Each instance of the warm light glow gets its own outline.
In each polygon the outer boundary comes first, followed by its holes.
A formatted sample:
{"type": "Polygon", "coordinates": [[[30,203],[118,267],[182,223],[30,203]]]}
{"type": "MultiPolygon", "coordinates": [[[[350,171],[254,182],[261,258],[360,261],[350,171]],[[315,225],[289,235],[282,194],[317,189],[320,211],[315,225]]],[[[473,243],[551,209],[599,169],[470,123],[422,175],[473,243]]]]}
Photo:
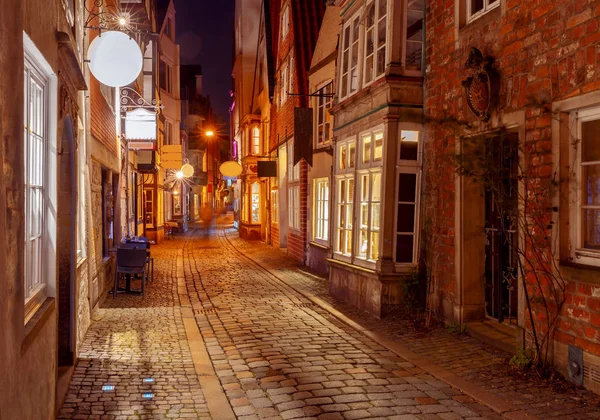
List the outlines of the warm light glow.
{"type": "Polygon", "coordinates": [[[206,131],[205,133],[207,137],[211,137],[214,136],[214,131],[210,130],[206,131]]]}
{"type": "Polygon", "coordinates": [[[179,194],[178,190],[174,190],[173,193],[174,195],[178,195],[179,194]]]}
{"type": "Polygon", "coordinates": [[[194,167],[188,163],[187,163],[182,166],[180,171],[183,175],[185,178],[189,178],[193,176],[194,172],[194,167]]]}
{"type": "Polygon", "coordinates": [[[122,16],[119,20],[119,24],[122,26],[125,26],[127,24],[127,20],[123,17],[122,16]]]}
{"type": "Polygon", "coordinates": [[[177,171],[176,174],[177,179],[181,179],[184,178],[184,174],[183,171],[179,170],[181,171],[177,171]]]}

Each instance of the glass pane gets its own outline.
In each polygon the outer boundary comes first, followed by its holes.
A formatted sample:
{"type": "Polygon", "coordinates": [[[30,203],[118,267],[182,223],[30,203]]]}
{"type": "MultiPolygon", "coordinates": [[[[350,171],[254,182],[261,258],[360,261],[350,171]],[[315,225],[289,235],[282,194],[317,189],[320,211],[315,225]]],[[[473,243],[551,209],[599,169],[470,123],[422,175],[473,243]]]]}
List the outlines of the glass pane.
{"type": "Polygon", "coordinates": [[[371,233],[370,252],[370,259],[375,260],[378,258],[378,254],[379,236],[379,232],[373,232],[371,233]]]}
{"type": "Polygon", "coordinates": [[[582,204],[587,205],[600,205],[600,165],[587,165],[582,167],[582,173],[583,189],[585,192],[583,199],[582,204]]]}
{"type": "Polygon", "coordinates": [[[380,204],[378,203],[374,203],[372,204],[371,215],[371,229],[374,230],[378,230],[380,227],[380,204]]]}
{"type": "Polygon", "coordinates": [[[406,174],[402,173],[399,175],[398,196],[398,201],[403,202],[408,202],[412,203],[416,202],[416,174],[406,174]]]}
{"type": "Polygon", "coordinates": [[[370,201],[369,200],[369,175],[365,174],[361,176],[361,201],[366,202],[370,201]]]}
{"type": "Polygon", "coordinates": [[[600,250],[600,210],[595,210],[587,209],[582,211],[582,228],[583,244],[584,248],[589,249],[596,250],[600,250]]]}
{"type": "Polygon", "coordinates": [[[379,5],[378,10],[378,18],[380,19],[386,15],[387,13],[387,0],[379,0],[378,5],[379,5]]]}
{"type": "Polygon", "coordinates": [[[418,160],[418,147],[419,131],[411,131],[403,130],[401,133],[400,160],[418,160]]]}
{"type": "Polygon", "coordinates": [[[345,180],[341,180],[340,183],[340,191],[339,200],[340,202],[344,202],[345,201],[346,193],[346,182],[345,180]]]}
{"type": "Polygon", "coordinates": [[[352,211],[352,206],[350,205],[346,205],[345,207],[346,213],[345,226],[346,228],[351,230],[353,226],[352,221],[353,212],[352,211]]]}
{"type": "Polygon", "coordinates": [[[361,203],[361,222],[360,224],[361,228],[367,228],[368,226],[368,212],[369,208],[368,203],[361,203]]]}
{"type": "Polygon", "coordinates": [[[369,55],[366,60],[365,63],[365,83],[370,83],[373,79],[373,55],[369,55]]]}
{"type": "Polygon", "coordinates": [[[475,14],[483,9],[484,1],[485,0],[470,0],[471,2],[471,15],[475,14]]]}
{"type": "Polygon", "coordinates": [[[356,148],[354,143],[351,143],[349,146],[349,168],[354,168],[355,166],[356,148]]]}
{"type": "Polygon", "coordinates": [[[378,161],[382,159],[383,149],[383,133],[379,133],[375,135],[374,156],[374,161],[378,161]]]}
{"type": "Polygon", "coordinates": [[[587,162],[600,161],[600,120],[596,120],[592,121],[584,122],[581,124],[582,134],[582,162],[587,162]]]}
{"type": "Polygon", "coordinates": [[[351,232],[346,231],[346,254],[351,254],[352,250],[352,236],[351,232]]]}
{"type": "Polygon", "coordinates": [[[377,202],[381,200],[381,173],[377,172],[379,173],[373,173],[372,176],[372,200],[373,202],[377,202]]]}
{"type": "Polygon", "coordinates": [[[363,258],[367,256],[368,240],[367,241],[368,235],[368,234],[366,230],[362,230],[360,231],[359,256],[363,258]]]}
{"type": "Polygon", "coordinates": [[[346,50],[349,48],[350,42],[350,26],[347,26],[344,31],[344,50],[346,50]]]}
{"type": "Polygon", "coordinates": [[[368,6],[366,14],[366,27],[369,28],[373,26],[375,22],[375,7],[374,2],[371,2],[368,6]]]}
{"type": "Polygon", "coordinates": [[[397,232],[409,233],[413,233],[414,229],[415,205],[411,204],[398,204],[397,223],[397,232]]]}
{"type": "Polygon", "coordinates": [[[378,76],[384,73],[385,69],[385,61],[386,63],[385,56],[385,47],[383,47],[377,51],[377,68],[376,75],[378,76]]]}
{"type": "Polygon", "coordinates": [[[345,218],[346,214],[345,211],[345,207],[344,205],[340,205],[339,207],[338,205],[339,217],[339,227],[344,227],[345,225],[345,218]]]}
{"type": "Polygon", "coordinates": [[[413,235],[397,235],[396,250],[396,263],[413,263],[413,235]]]}
{"type": "Polygon", "coordinates": [[[371,138],[372,137],[368,136],[367,137],[363,137],[363,144],[362,163],[366,163],[370,162],[371,158],[371,138]]]}
{"type": "Polygon", "coordinates": [[[354,194],[354,179],[348,179],[347,182],[348,183],[347,188],[348,196],[347,201],[348,203],[352,203],[353,202],[354,194]]]}
{"type": "Polygon", "coordinates": [[[346,155],[346,146],[344,145],[340,147],[340,152],[339,167],[341,170],[346,169],[347,156],[346,155]]]}

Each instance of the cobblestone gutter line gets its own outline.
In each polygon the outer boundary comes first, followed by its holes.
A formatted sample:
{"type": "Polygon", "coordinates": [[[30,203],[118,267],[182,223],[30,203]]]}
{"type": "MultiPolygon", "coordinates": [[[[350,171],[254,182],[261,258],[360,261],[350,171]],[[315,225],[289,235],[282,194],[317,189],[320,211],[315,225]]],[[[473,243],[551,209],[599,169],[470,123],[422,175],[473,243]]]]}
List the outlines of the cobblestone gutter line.
{"type": "Polygon", "coordinates": [[[348,324],[439,378],[444,380],[509,418],[551,417],[565,419],[600,418],[599,398],[595,394],[582,390],[559,393],[545,387],[542,382],[535,384],[506,374],[506,365],[509,355],[469,337],[457,337],[442,329],[435,329],[424,334],[410,329],[406,322],[399,320],[377,320],[348,305],[336,301],[329,296],[326,279],[308,273],[282,251],[268,247],[261,243],[250,243],[239,239],[236,231],[231,230],[222,234],[239,252],[317,304],[348,324]]]}

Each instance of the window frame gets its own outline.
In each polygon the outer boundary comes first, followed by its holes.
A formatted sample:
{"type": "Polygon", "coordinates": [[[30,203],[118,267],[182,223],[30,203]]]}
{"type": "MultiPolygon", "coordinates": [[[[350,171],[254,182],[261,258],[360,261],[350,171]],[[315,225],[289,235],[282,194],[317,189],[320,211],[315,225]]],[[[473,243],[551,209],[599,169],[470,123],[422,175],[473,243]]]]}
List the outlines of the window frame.
{"type": "Polygon", "coordinates": [[[333,248],[333,254],[337,259],[348,262],[352,261],[355,244],[353,232],[355,224],[355,201],[356,181],[354,171],[335,176],[336,185],[335,202],[335,242],[333,248]],[[352,201],[347,200],[349,190],[346,185],[346,193],[343,198],[340,193],[342,183],[349,184],[351,179],[353,182],[352,201]],[[351,235],[350,242],[350,252],[347,252],[347,247],[348,241],[346,235],[343,249],[339,249],[340,237],[342,231],[347,235],[351,235]],[[343,206],[346,213],[345,225],[341,227],[341,214],[340,207],[343,206]],[[351,211],[350,224],[348,225],[347,211],[348,207],[351,211]]]}
{"type": "Polygon", "coordinates": [[[420,228],[421,188],[422,166],[423,132],[423,127],[419,125],[404,123],[399,128],[399,146],[396,158],[395,184],[394,201],[394,230],[393,253],[393,258],[396,268],[400,270],[405,270],[414,266],[418,263],[420,236],[420,228]],[[415,174],[415,192],[413,236],[413,255],[412,262],[396,262],[398,236],[402,234],[406,234],[409,232],[398,232],[398,208],[399,204],[412,204],[407,202],[400,202],[399,192],[400,186],[399,182],[401,174],[415,174]],[[419,132],[418,137],[417,160],[411,160],[401,159],[402,135],[402,131],[408,131],[419,132]]]}
{"type": "MultiPolygon", "coordinates": [[[[424,23],[421,29],[421,33],[422,35],[420,43],[421,45],[421,58],[420,63],[418,68],[409,67],[407,64],[407,58],[408,44],[411,42],[417,42],[415,41],[409,41],[407,32],[408,28],[408,20],[409,10],[416,10],[408,7],[410,0],[406,0],[404,3],[404,23],[402,36],[403,54],[402,52],[404,71],[409,75],[422,76],[424,63],[423,62],[424,53],[423,48],[425,44],[425,38],[424,23]]],[[[425,22],[425,12],[423,11],[422,21],[425,22]]]]}
{"type": "Polygon", "coordinates": [[[365,170],[359,170],[357,179],[359,184],[355,186],[359,193],[358,202],[355,198],[357,210],[357,229],[354,229],[357,233],[354,239],[354,255],[357,261],[365,265],[371,265],[375,263],[379,255],[381,235],[380,236],[382,201],[383,175],[383,167],[376,167],[365,170]],[[367,207],[367,221],[366,225],[367,241],[368,246],[364,256],[361,253],[361,234],[363,230],[362,215],[362,206],[366,203],[367,207]],[[373,201],[373,175],[379,175],[379,200],[373,201]],[[371,235],[377,232],[378,252],[376,257],[372,258],[372,251],[370,239],[371,235]],[[375,230],[373,226],[373,203],[379,204],[379,226],[375,230]],[[362,179],[366,176],[368,180],[368,185],[367,200],[363,202],[363,186],[362,179]]]}
{"type": "Polygon", "coordinates": [[[283,8],[281,15],[281,41],[284,41],[289,33],[290,25],[290,7],[287,3],[283,8]]]}
{"type": "MultiPolygon", "coordinates": [[[[574,262],[589,266],[600,267],[600,251],[594,251],[583,247],[583,215],[582,217],[584,188],[583,185],[583,167],[582,156],[583,141],[582,132],[582,123],[592,121],[600,121],[600,106],[587,109],[573,111],[570,116],[571,122],[576,126],[577,138],[582,140],[571,146],[571,151],[575,168],[575,188],[570,188],[570,199],[571,207],[570,211],[571,219],[576,222],[571,224],[570,234],[572,246],[570,248],[570,255],[574,262]]],[[[588,205],[584,207],[597,207],[600,211],[600,206],[588,205]]]]}
{"type": "Polygon", "coordinates": [[[314,110],[315,114],[314,119],[315,122],[314,127],[314,147],[317,148],[327,147],[332,142],[333,132],[333,117],[329,112],[333,104],[334,85],[333,80],[328,80],[319,85],[315,93],[318,95],[322,95],[333,94],[330,97],[318,96],[314,98],[314,110]],[[326,140],[320,141],[320,137],[319,130],[322,125],[324,134],[328,123],[329,123],[328,135],[326,140]],[[323,123],[318,122],[322,113],[323,123]]]}
{"type": "Polygon", "coordinates": [[[483,6],[482,10],[478,11],[479,12],[472,13],[471,8],[471,4],[472,0],[466,0],[466,10],[467,24],[471,23],[479,18],[495,9],[500,6],[500,0],[496,0],[492,6],[489,6],[490,0],[483,0],[483,6]]]}
{"type": "MultiPolygon", "coordinates": [[[[362,50],[359,44],[359,55],[362,59],[362,67],[361,71],[362,75],[362,87],[368,86],[377,80],[385,76],[385,68],[389,60],[389,49],[390,33],[389,29],[390,7],[391,0],[386,0],[386,7],[385,22],[386,34],[383,46],[385,50],[384,55],[384,69],[382,73],[377,74],[377,59],[378,53],[381,48],[378,44],[377,30],[381,20],[379,13],[379,2],[382,0],[367,0],[364,9],[364,16],[361,17],[361,20],[365,20],[364,26],[364,30],[359,32],[359,36],[362,37],[362,50]],[[373,59],[371,80],[366,81],[367,58],[367,33],[371,27],[366,27],[366,23],[368,8],[372,3],[374,7],[374,25],[372,26],[373,34],[373,50],[372,54],[373,59]]],[[[404,0],[404,4],[407,4],[408,0],[404,0]]]]}
{"type": "Polygon", "coordinates": [[[341,63],[338,77],[340,81],[338,88],[340,89],[339,94],[339,100],[342,101],[357,93],[361,88],[362,61],[362,40],[361,31],[362,8],[352,15],[350,19],[343,23],[341,35],[341,54],[339,63],[341,63]],[[355,90],[352,90],[352,72],[353,68],[351,66],[353,56],[352,51],[355,40],[358,44],[357,49],[357,61],[356,65],[357,77],[357,85],[355,90]],[[346,73],[344,73],[343,62],[345,52],[348,52],[348,68],[346,73]],[[345,49],[346,29],[349,28],[350,41],[348,43],[348,49],[345,49]],[[358,23],[356,31],[353,30],[352,25],[358,19],[358,23]],[[344,92],[344,79],[346,83],[347,92],[344,92]]]}
{"type": "Polygon", "coordinates": [[[259,156],[261,153],[260,154],[261,148],[261,135],[260,128],[256,125],[255,125],[251,128],[250,132],[251,136],[250,147],[250,154],[255,156],[259,156]]]}
{"type": "Polygon", "coordinates": [[[329,221],[330,217],[329,206],[330,193],[329,178],[327,177],[313,179],[314,192],[313,193],[313,241],[327,246],[329,242],[329,221]],[[324,184],[325,196],[322,195],[324,184]]]}
{"type": "Polygon", "coordinates": [[[53,181],[57,175],[56,149],[57,143],[57,129],[56,122],[58,114],[57,83],[56,74],[41,52],[40,52],[26,32],[23,32],[23,47],[24,79],[23,83],[24,95],[24,134],[23,163],[24,189],[23,206],[25,217],[23,229],[24,249],[24,268],[23,273],[24,303],[24,324],[28,323],[33,316],[42,306],[45,300],[55,296],[56,277],[50,273],[55,273],[56,263],[56,218],[57,192],[53,181]],[[41,193],[39,210],[41,214],[40,228],[40,254],[37,259],[39,265],[38,276],[38,281],[33,283],[29,276],[31,265],[31,256],[28,251],[29,221],[29,201],[30,193],[28,187],[31,164],[29,152],[31,125],[30,115],[31,107],[30,99],[31,77],[32,71],[36,79],[43,83],[42,89],[43,95],[41,103],[44,108],[41,112],[43,116],[42,129],[42,134],[37,133],[42,140],[41,177],[41,193]],[[34,283],[33,289],[27,286],[34,283]]]}

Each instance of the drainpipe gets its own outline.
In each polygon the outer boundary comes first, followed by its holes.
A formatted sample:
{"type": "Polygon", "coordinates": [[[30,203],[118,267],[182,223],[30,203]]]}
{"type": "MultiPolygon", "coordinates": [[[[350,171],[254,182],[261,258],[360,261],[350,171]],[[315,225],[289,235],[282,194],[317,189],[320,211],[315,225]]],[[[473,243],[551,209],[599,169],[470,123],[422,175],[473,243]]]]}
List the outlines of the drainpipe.
{"type": "Polygon", "coordinates": [[[76,353],[76,326],[75,315],[76,267],[77,259],[76,255],[77,251],[77,212],[77,194],[79,193],[76,188],[77,184],[77,168],[75,164],[75,140],[72,123],[67,119],[71,135],[70,142],[69,162],[71,169],[71,195],[70,210],[71,214],[70,233],[71,246],[70,259],[70,276],[69,289],[70,301],[69,310],[71,337],[70,337],[73,362],[75,361],[76,353]]]}

